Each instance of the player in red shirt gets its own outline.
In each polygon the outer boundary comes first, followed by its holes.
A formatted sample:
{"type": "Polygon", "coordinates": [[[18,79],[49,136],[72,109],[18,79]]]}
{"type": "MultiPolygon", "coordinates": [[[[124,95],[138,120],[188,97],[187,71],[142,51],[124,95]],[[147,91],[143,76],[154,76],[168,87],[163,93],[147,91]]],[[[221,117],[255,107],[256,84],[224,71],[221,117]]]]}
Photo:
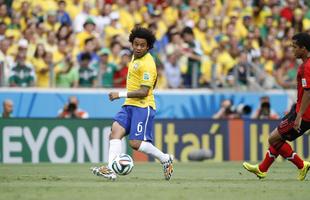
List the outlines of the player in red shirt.
{"type": "Polygon", "coordinates": [[[293,163],[299,169],[298,180],[304,180],[310,168],[310,162],[304,161],[293,151],[291,147],[286,141],[293,141],[310,129],[310,55],[310,35],[306,33],[298,33],[292,37],[292,46],[294,50],[295,57],[302,59],[303,63],[298,67],[297,82],[297,103],[293,105],[289,113],[283,117],[278,127],[273,130],[268,140],[270,145],[263,161],[258,165],[252,165],[246,162],[243,163],[243,167],[250,172],[254,173],[259,178],[265,178],[268,170],[278,155],[280,155],[293,163]]]}
{"type": "Polygon", "coordinates": [[[128,65],[131,60],[131,54],[130,50],[126,49],[122,49],[124,50],[121,50],[120,54],[119,54],[121,58],[120,65],[120,69],[117,69],[119,70],[115,72],[113,79],[113,84],[115,88],[124,88],[126,87],[126,83],[128,70],[128,65]]]}

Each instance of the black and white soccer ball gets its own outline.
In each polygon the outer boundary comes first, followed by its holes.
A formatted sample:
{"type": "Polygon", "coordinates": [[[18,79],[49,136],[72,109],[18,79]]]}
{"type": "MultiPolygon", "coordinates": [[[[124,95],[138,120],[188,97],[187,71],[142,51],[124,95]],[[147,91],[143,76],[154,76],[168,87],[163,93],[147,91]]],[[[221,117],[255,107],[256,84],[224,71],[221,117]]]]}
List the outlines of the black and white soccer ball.
{"type": "Polygon", "coordinates": [[[134,166],[133,159],[127,154],[121,154],[117,156],[116,156],[112,162],[112,163],[111,167],[114,172],[119,175],[128,175],[132,170],[134,166]]]}

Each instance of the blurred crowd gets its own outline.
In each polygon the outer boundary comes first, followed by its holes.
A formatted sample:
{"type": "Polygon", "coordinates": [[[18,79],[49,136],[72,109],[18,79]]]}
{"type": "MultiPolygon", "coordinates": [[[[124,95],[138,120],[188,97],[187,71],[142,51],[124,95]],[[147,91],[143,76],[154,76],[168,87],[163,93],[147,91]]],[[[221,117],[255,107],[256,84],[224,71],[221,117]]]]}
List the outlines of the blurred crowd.
{"type": "Polygon", "coordinates": [[[228,88],[251,89],[295,88],[295,79],[298,63],[295,59],[290,44],[290,39],[295,33],[303,31],[310,32],[310,13],[308,1],[294,0],[138,0],[0,0],[0,86],[21,87],[83,87],[120,88],[125,87],[128,64],[132,58],[131,45],[127,40],[131,30],[134,26],[148,27],[156,34],[157,42],[151,52],[155,59],[158,72],[157,88],[228,88]]]}

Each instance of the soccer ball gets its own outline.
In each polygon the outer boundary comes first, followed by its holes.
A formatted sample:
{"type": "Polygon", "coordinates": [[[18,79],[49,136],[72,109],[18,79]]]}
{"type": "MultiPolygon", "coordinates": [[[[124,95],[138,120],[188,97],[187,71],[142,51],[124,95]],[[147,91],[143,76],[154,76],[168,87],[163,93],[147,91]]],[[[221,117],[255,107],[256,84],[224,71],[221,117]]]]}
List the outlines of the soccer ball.
{"type": "Polygon", "coordinates": [[[134,166],[133,160],[130,155],[125,154],[121,154],[117,156],[116,157],[112,162],[111,167],[114,172],[119,175],[128,175],[132,170],[134,166]]]}

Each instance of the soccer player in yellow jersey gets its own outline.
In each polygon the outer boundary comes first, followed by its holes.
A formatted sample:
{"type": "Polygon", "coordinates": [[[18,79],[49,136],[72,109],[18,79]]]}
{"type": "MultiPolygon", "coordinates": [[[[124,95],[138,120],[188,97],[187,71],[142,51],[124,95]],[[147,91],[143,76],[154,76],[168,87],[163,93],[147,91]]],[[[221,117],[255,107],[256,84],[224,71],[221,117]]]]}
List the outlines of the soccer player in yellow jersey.
{"type": "Polygon", "coordinates": [[[153,123],[155,115],[155,111],[156,107],[153,92],[156,83],[157,75],[156,67],[153,58],[149,52],[149,50],[153,48],[153,45],[156,39],[154,35],[150,30],[140,27],[136,27],[131,32],[129,39],[132,45],[133,51],[133,57],[129,65],[127,77],[127,92],[111,92],[109,95],[110,100],[113,101],[120,98],[126,98],[125,102],[120,112],[117,113],[112,124],[112,130],[110,135],[109,158],[108,166],[94,167],[92,170],[93,174],[112,180],[116,179],[116,175],[111,168],[111,164],[114,158],[121,153],[121,139],[128,134],[130,146],[134,149],[152,156],[159,160],[163,166],[164,175],[166,180],[170,180],[173,170],[172,161],[173,163],[173,156],[162,152],[152,144],[153,142],[153,123]]]}

